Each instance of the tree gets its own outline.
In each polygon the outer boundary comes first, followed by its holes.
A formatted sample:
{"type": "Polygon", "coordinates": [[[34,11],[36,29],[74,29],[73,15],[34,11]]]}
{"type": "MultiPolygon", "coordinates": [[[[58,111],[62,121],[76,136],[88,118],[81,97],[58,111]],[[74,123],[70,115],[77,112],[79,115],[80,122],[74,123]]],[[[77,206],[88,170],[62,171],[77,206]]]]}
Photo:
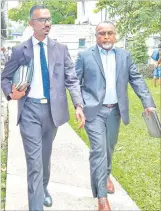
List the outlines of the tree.
{"type": "Polygon", "coordinates": [[[135,35],[135,39],[132,38],[131,41],[129,38],[128,43],[128,48],[130,51],[132,55],[134,62],[139,65],[141,64],[145,64],[147,62],[148,58],[147,50],[148,50],[146,43],[146,40],[144,36],[140,34],[136,34],[138,35],[135,35]]]}
{"type": "Polygon", "coordinates": [[[6,12],[5,8],[6,6],[6,2],[3,0],[1,2],[1,33],[2,39],[6,39],[7,37],[7,31],[6,28],[7,30],[7,25],[6,12]]]}
{"type": "Polygon", "coordinates": [[[152,34],[161,33],[161,1],[159,0],[145,0],[147,1],[139,0],[119,0],[121,1],[115,0],[98,0],[96,12],[97,12],[101,10],[106,7],[108,8],[109,17],[118,20],[116,21],[117,27],[119,32],[122,37],[126,35],[127,34],[134,34],[141,30],[143,31],[144,35],[144,36],[148,36],[152,34]]]}
{"type": "Polygon", "coordinates": [[[73,24],[75,19],[76,19],[77,10],[76,3],[72,0],[46,0],[42,1],[38,0],[21,0],[21,1],[17,8],[13,8],[8,11],[8,16],[12,21],[23,22],[26,26],[29,19],[29,12],[31,7],[37,4],[41,4],[40,3],[44,5],[49,9],[51,13],[52,21],[55,24],[73,24]]]}
{"type": "Polygon", "coordinates": [[[144,63],[148,57],[147,52],[146,42],[146,38],[153,34],[161,33],[161,1],[159,0],[145,0],[147,1],[139,0],[100,0],[97,4],[97,9],[94,11],[97,12],[105,8],[109,9],[108,10],[109,18],[111,19],[115,19],[120,38],[126,37],[129,44],[127,48],[131,50],[134,61],[138,64],[144,63]],[[129,39],[129,37],[132,37],[132,40],[129,39]]]}

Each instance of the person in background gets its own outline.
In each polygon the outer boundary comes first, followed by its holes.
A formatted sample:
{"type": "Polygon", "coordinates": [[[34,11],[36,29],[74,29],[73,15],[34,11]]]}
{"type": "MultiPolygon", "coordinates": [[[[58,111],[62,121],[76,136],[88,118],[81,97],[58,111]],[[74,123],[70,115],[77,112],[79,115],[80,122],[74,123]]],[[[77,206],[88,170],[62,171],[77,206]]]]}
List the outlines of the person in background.
{"type": "Polygon", "coordinates": [[[3,46],[1,49],[1,65],[4,65],[5,64],[7,60],[6,50],[3,46]]]}
{"type": "Polygon", "coordinates": [[[115,188],[110,177],[112,169],[112,155],[117,142],[121,118],[125,125],[129,123],[128,84],[129,82],[133,89],[140,99],[147,115],[152,111],[155,110],[155,104],[142,77],[138,72],[136,66],[133,62],[129,52],[115,46],[116,38],[116,27],[112,22],[108,21],[99,24],[96,28],[96,45],[86,50],[79,53],[75,63],[76,72],[80,82],[82,95],[84,103],[84,113],[86,117],[85,128],[89,138],[90,144],[90,166],[91,184],[93,196],[98,199],[98,211],[110,211],[111,209],[106,194],[115,192],[115,188]]]}
{"type": "Polygon", "coordinates": [[[9,60],[11,56],[12,52],[12,51],[11,47],[8,47],[7,50],[7,60],[9,60]]]}
{"type": "Polygon", "coordinates": [[[156,88],[157,84],[157,79],[159,82],[160,88],[161,86],[161,42],[158,46],[158,49],[153,52],[152,56],[151,56],[154,62],[155,68],[153,72],[153,83],[156,88]]]}

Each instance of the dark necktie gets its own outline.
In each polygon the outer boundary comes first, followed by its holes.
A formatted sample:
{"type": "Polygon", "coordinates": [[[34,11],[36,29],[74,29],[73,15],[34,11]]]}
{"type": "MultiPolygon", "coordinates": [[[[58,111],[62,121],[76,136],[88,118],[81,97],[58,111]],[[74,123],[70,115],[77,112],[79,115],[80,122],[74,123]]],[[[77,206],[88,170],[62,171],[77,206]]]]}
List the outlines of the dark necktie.
{"type": "Polygon", "coordinates": [[[44,97],[48,99],[50,99],[50,87],[49,74],[48,70],[47,63],[46,59],[45,54],[43,43],[44,42],[39,42],[40,48],[40,57],[41,69],[42,73],[43,89],[44,97]]]}

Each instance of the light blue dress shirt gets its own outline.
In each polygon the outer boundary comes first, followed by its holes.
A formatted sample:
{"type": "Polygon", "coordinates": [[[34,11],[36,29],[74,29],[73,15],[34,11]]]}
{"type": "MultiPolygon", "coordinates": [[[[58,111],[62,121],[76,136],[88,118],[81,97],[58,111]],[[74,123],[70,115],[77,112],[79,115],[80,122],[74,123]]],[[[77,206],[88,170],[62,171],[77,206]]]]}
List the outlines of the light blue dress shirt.
{"type": "Polygon", "coordinates": [[[118,102],[116,90],[116,66],[115,51],[115,47],[114,47],[110,50],[106,50],[98,46],[99,51],[101,58],[104,70],[106,82],[106,92],[103,104],[114,104],[118,102]]]}

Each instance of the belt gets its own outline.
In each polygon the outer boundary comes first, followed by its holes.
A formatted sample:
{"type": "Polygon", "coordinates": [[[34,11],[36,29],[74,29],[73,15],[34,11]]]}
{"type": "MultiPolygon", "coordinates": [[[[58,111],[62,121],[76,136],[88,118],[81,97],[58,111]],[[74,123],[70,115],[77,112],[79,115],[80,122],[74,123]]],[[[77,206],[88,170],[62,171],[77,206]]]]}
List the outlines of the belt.
{"type": "Polygon", "coordinates": [[[27,97],[26,101],[27,101],[40,104],[45,104],[49,103],[49,100],[45,98],[40,99],[36,98],[27,97]]]}
{"type": "Polygon", "coordinates": [[[112,108],[115,107],[118,103],[114,103],[116,104],[104,104],[102,105],[108,108],[112,108]]]}

